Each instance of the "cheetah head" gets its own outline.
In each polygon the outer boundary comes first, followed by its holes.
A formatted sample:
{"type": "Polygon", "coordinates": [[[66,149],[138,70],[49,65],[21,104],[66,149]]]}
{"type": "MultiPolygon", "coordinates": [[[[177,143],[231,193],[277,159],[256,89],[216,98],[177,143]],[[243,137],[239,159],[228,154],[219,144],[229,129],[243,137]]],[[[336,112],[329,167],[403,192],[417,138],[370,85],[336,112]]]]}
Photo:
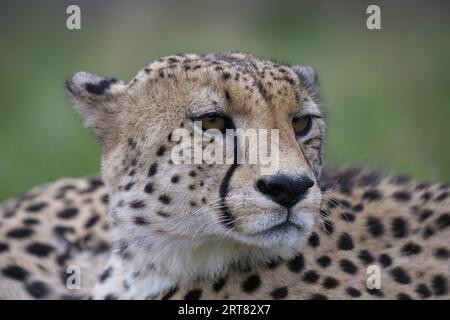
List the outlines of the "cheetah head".
{"type": "MultiPolygon", "coordinates": [[[[322,197],[319,184],[323,158],[324,116],[318,97],[317,73],[310,67],[293,66],[289,67],[240,53],[174,55],[157,60],[144,69],[128,84],[112,78],[103,78],[83,72],[76,73],[65,82],[76,109],[88,126],[93,128],[102,145],[102,176],[109,190],[109,213],[114,236],[123,257],[142,257],[151,252],[153,262],[159,258],[170,256],[172,260],[189,252],[183,263],[203,265],[213,260],[222,265],[225,259],[234,262],[265,260],[294,254],[307,239],[318,215],[322,197]],[[278,155],[276,169],[270,174],[262,174],[262,163],[210,162],[206,157],[199,162],[179,163],[173,159],[182,149],[191,155],[211,145],[211,141],[228,150],[235,150],[236,140],[226,135],[228,129],[250,129],[271,132],[276,128],[278,155]],[[174,139],[174,133],[181,129],[189,134],[182,139],[174,139]],[[193,142],[196,135],[202,138],[193,142]]],[[[172,262],[166,261],[164,267],[169,269],[172,262]]],[[[248,144],[244,143],[244,154],[248,144]]]]}

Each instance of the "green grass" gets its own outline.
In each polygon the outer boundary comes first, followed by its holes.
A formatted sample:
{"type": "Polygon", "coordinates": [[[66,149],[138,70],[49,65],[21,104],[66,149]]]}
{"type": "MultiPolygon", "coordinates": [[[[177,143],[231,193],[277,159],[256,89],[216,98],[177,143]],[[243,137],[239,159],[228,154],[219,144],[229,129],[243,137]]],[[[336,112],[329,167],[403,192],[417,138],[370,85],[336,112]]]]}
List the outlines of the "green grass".
{"type": "Polygon", "coordinates": [[[62,177],[98,173],[101,150],[88,130],[82,127],[66,98],[63,86],[64,79],[74,71],[85,70],[102,75],[115,76],[128,81],[141,68],[152,60],[176,52],[209,52],[239,50],[270,58],[275,57],[292,63],[313,65],[319,70],[323,88],[323,96],[329,115],[327,163],[331,165],[363,163],[389,171],[407,173],[419,180],[450,180],[450,152],[448,146],[450,134],[450,64],[449,21],[444,19],[433,19],[443,8],[438,8],[430,14],[418,10],[405,17],[401,9],[385,6],[382,31],[368,31],[364,26],[363,4],[353,4],[342,15],[331,9],[280,8],[265,2],[267,9],[256,11],[252,8],[200,11],[196,6],[171,8],[168,4],[158,9],[134,7],[101,9],[82,1],[83,27],[82,31],[66,31],[62,15],[67,4],[62,2],[55,7],[36,6],[29,12],[19,5],[10,5],[1,18],[0,85],[0,201],[23,192],[36,185],[62,177]]]}

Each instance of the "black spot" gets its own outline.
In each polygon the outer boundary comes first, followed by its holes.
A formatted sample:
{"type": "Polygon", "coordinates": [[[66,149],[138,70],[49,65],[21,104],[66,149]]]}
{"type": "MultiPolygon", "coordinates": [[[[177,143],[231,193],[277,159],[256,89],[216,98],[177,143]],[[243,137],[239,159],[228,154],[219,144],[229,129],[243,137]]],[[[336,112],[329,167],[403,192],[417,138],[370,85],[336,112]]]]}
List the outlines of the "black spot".
{"type": "Polygon", "coordinates": [[[367,250],[361,250],[358,256],[361,261],[365,264],[370,264],[375,260],[371,253],[367,250]]]}
{"type": "Polygon", "coordinates": [[[437,275],[433,277],[432,282],[432,289],[435,295],[444,295],[448,293],[448,289],[447,280],[443,275],[437,275]]]}
{"type": "Polygon", "coordinates": [[[381,254],[378,260],[384,268],[385,268],[389,267],[392,263],[392,259],[389,255],[385,254],[381,254]]]}
{"type": "Polygon", "coordinates": [[[302,280],[307,283],[316,283],[319,279],[319,275],[313,270],[311,270],[304,273],[302,280]]]}
{"type": "Polygon", "coordinates": [[[381,289],[375,289],[377,288],[371,289],[367,288],[366,291],[368,293],[373,296],[381,297],[385,296],[384,295],[381,289]]]}
{"type": "Polygon", "coordinates": [[[418,245],[414,243],[410,242],[406,244],[401,248],[401,252],[405,255],[414,255],[420,253],[422,248],[418,245]]]}
{"type": "Polygon", "coordinates": [[[426,182],[422,182],[424,183],[420,183],[416,185],[416,190],[422,190],[426,189],[430,187],[430,183],[426,182]]]}
{"type": "Polygon", "coordinates": [[[359,179],[359,183],[357,183],[361,186],[374,186],[378,184],[380,182],[381,178],[380,174],[376,172],[372,172],[365,175],[364,175],[359,179]]]}
{"type": "Polygon", "coordinates": [[[428,201],[428,199],[429,201],[432,195],[430,192],[426,192],[422,194],[421,199],[422,199],[424,203],[428,201]]]}
{"type": "Polygon", "coordinates": [[[329,208],[337,208],[335,207],[345,208],[349,209],[351,206],[349,202],[343,199],[330,198],[328,201],[328,204],[329,208]]]}
{"type": "Polygon", "coordinates": [[[57,237],[64,237],[66,233],[74,233],[75,229],[71,227],[61,226],[55,226],[53,230],[57,237]]]}
{"type": "Polygon", "coordinates": [[[107,294],[104,298],[104,300],[118,300],[117,296],[116,296],[113,294],[107,294]]]}
{"type": "Polygon", "coordinates": [[[130,182],[132,183],[127,183],[129,184],[125,185],[124,190],[128,191],[133,187],[134,183],[130,182]]]}
{"type": "Polygon", "coordinates": [[[313,300],[328,300],[328,297],[322,294],[314,294],[308,299],[313,300]]]}
{"type": "Polygon", "coordinates": [[[87,220],[85,224],[85,228],[89,229],[90,228],[94,226],[100,219],[100,216],[98,215],[94,215],[92,216],[87,220]]]}
{"type": "Polygon", "coordinates": [[[225,80],[225,81],[229,79],[231,77],[230,73],[226,72],[223,72],[222,75],[223,80],[225,80]]]}
{"type": "Polygon", "coordinates": [[[73,218],[78,214],[79,210],[76,208],[67,208],[63,210],[59,212],[58,212],[57,216],[61,219],[69,219],[73,218]]]}
{"type": "Polygon", "coordinates": [[[216,292],[220,292],[218,291],[222,290],[226,283],[226,278],[223,277],[219,279],[213,284],[213,290],[216,292]]]}
{"type": "Polygon", "coordinates": [[[432,294],[431,290],[424,284],[419,284],[416,288],[415,290],[418,294],[420,298],[425,299],[425,298],[429,298],[432,294]]]}
{"type": "Polygon", "coordinates": [[[52,246],[42,243],[36,242],[31,244],[26,247],[27,252],[33,255],[40,257],[45,257],[49,255],[54,249],[52,246]]]}
{"type": "Polygon", "coordinates": [[[376,189],[372,189],[365,192],[362,197],[363,200],[367,200],[368,202],[373,201],[375,201],[381,199],[382,196],[380,192],[376,189]]]}
{"type": "Polygon", "coordinates": [[[448,259],[450,255],[449,251],[447,249],[443,248],[438,248],[435,252],[435,257],[439,259],[448,259]]]}
{"type": "Polygon", "coordinates": [[[384,228],[382,223],[380,219],[375,217],[369,217],[367,220],[367,227],[369,232],[373,237],[377,237],[381,236],[384,232],[384,228]]]}
{"type": "Polygon", "coordinates": [[[346,293],[350,296],[354,298],[360,297],[362,295],[361,291],[357,289],[352,287],[348,287],[347,289],[346,287],[346,293]]]}
{"type": "Polygon", "coordinates": [[[153,163],[150,167],[148,173],[149,178],[150,176],[154,176],[157,172],[157,163],[153,163]]]}
{"type": "Polygon", "coordinates": [[[108,194],[104,194],[101,199],[102,203],[107,204],[108,204],[109,200],[109,198],[108,194]]]}
{"type": "Polygon", "coordinates": [[[110,267],[108,267],[100,276],[99,280],[100,282],[101,283],[105,282],[112,274],[113,269],[110,267]]]}
{"type": "Polygon", "coordinates": [[[321,207],[320,212],[321,217],[327,217],[327,219],[330,215],[330,211],[324,208],[322,208],[321,207]]]}
{"type": "Polygon", "coordinates": [[[412,300],[412,297],[405,293],[401,293],[397,294],[397,300],[412,300]]]}
{"type": "Polygon", "coordinates": [[[194,177],[198,174],[194,171],[190,171],[189,174],[190,177],[194,177]]]}
{"type": "Polygon", "coordinates": [[[448,192],[444,192],[442,193],[435,198],[436,203],[437,202],[440,202],[448,198],[449,194],[448,192]]]}
{"type": "Polygon", "coordinates": [[[292,259],[288,261],[287,266],[289,270],[295,273],[298,273],[302,271],[304,267],[304,258],[302,254],[300,252],[297,256],[292,259]]]}
{"type": "Polygon", "coordinates": [[[92,178],[90,179],[89,180],[89,186],[84,190],[80,191],[80,193],[84,194],[85,193],[90,193],[95,191],[99,188],[103,186],[104,184],[100,179],[96,178],[92,178]]]}
{"type": "Polygon", "coordinates": [[[322,256],[320,257],[316,260],[319,265],[324,268],[328,267],[331,263],[331,259],[327,256],[322,256]]]}
{"type": "Polygon", "coordinates": [[[11,238],[20,239],[26,238],[30,236],[34,233],[34,231],[28,228],[18,228],[10,230],[7,234],[7,237],[11,238]]]}
{"type": "Polygon", "coordinates": [[[164,146],[160,146],[158,150],[157,151],[156,155],[159,156],[160,156],[164,155],[166,148],[164,146]]]}
{"type": "Polygon", "coordinates": [[[392,233],[394,237],[398,238],[402,238],[408,235],[408,225],[406,221],[403,218],[397,217],[392,220],[392,233]]]}
{"type": "Polygon", "coordinates": [[[259,288],[261,284],[261,281],[259,275],[255,274],[250,276],[242,283],[242,290],[247,293],[249,293],[253,292],[259,288]]]}
{"type": "Polygon", "coordinates": [[[132,200],[134,201],[130,202],[130,207],[135,209],[142,208],[146,206],[144,201],[140,200],[132,200]]]}
{"type": "Polygon", "coordinates": [[[133,138],[128,138],[127,141],[128,145],[133,149],[137,148],[136,147],[136,143],[133,138]]]}
{"type": "Polygon", "coordinates": [[[47,203],[41,202],[39,203],[33,204],[25,208],[26,211],[31,212],[36,212],[40,211],[44,208],[47,207],[47,203]]]}
{"type": "Polygon", "coordinates": [[[400,267],[396,267],[391,270],[391,275],[393,279],[397,282],[401,284],[409,284],[411,281],[411,279],[407,272],[402,268],[400,267]]]}
{"type": "Polygon", "coordinates": [[[355,212],[362,212],[360,211],[364,210],[364,205],[361,203],[357,204],[351,209],[355,212]]]}
{"type": "Polygon", "coordinates": [[[404,184],[410,181],[410,179],[407,175],[403,174],[399,175],[398,175],[391,178],[391,182],[395,184],[400,185],[404,184]]]}
{"type": "Polygon", "coordinates": [[[404,191],[398,191],[394,193],[393,192],[392,196],[394,199],[400,202],[405,202],[410,200],[411,198],[411,196],[408,192],[404,191]]]}
{"type": "Polygon", "coordinates": [[[47,285],[44,283],[40,281],[34,281],[26,285],[26,291],[33,297],[37,299],[43,298],[47,296],[48,295],[50,291],[47,285]]]}
{"type": "Polygon", "coordinates": [[[418,220],[419,218],[419,222],[422,222],[429,218],[433,213],[433,211],[428,209],[425,209],[421,211],[418,220]]]}
{"type": "Polygon", "coordinates": [[[148,220],[145,217],[137,216],[135,218],[134,216],[133,222],[134,220],[134,224],[142,226],[144,225],[148,225],[149,224],[148,220]]]}
{"type": "Polygon", "coordinates": [[[322,285],[323,287],[327,289],[331,289],[335,288],[339,285],[339,281],[336,279],[331,277],[327,277],[323,280],[322,285]]]}
{"type": "Polygon", "coordinates": [[[436,221],[436,222],[438,229],[443,229],[449,227],[450,227],[450,213],[443,213],[436,221]]]}
{"type": "Polygon", "coordinates": [[[170,216],[171,215],[167,213],[162,211],[158,211],[155,213],[160,216],[166,218],[170,216]]]}
{"type": "Polygon", "coordinates": [[[117,83],[117,79],[113,78],[106,78],[104,79],[103,79],[97,83],[86,83],[85,85],[85,89],[90,93],[97,95],[101,95],[109,88],[111,84],[117,83]]]}
{"type": "Polygon", "coordinates": [[[15,265],[11,265],[6,267],[2,270],[2,275],[8,278],[10,278],[16,280],[21,281],[25,280],[28,276],[28,272],[26,270],[19,266],[15,265]]]}
{"type": "Polygon", "coordinates": [[[0,253],[5,252],[9,250],[9,245],[5,243],[0,243],[0,253]]]}
{"type": "Polygon", "coordinates": [[[334,233],[335,227],[334,223],[330,220],[327,219],[323,221],[323,225],[325,233],[328,235],[330,235],[334,233]]]}
{"type": "Polygon", "coordinates": [[[354,274],[356,273],[358,269],[356,265],[354,263],[347,259],[341,259],[339,263],[342,270],[343,271],[350,274],[354,274]]]}
{"type": "Polygon", "coordinates": [[[337,246],[340,250],[352,250],[354,247],[353,241],[350,235],[346,233],[344,233],[339,237],[338,241],[337,246]]]}
{"type": "Polygon", "coordinates": [[[313,232],[309,238],[308,242],[310,246],[314,248],[320,245],[320,240],[318,234],[315,232],[313,232]]]}
{"type": "Polygon", "coordinates": [[[147,183],[145,187],[144,188],[144,192],[147,193],[152,193],[154,190],[153,184],[151,183],[147,183]]]}
{"type": "Polygon", "coordinates": [[[167,195],[163,195],[159,196],[158,200],[162,203],[167,205],[168,204],[169,204],[171,200],[170,199],[167,195]]]}
{"type": "Polygon", "coordinates": [[[355,219],[355,215],[353,213],[347,212],[342,212],[341,215],[342,220],[344,220],[346,222],[353,222],[355,219]]]}
{"type": "Polygon", "coordinates": [[[282,287],[275,289],[270,293],[272,297],[273,298],[279,300],[277,299],[282,299],[286,297],[288,295],[288,291],[287,287],[282,287]]]}
{"type": "Polygon", "coordinates": [[[178,175],[174,175],[173,177],[172,175],[171,182],[174,183],[178,183],[179,181],[179,176],[178,175]]]}
{"type": "Polygon", "coordinates": [[[434,230],[430,227],[426,227],[424,230],[423,234],[423,238],[426,239],[427,239],[433,235],[434,234],[434,230]]]}
{"type": "Polygon", "coordinates": [[[162,300],[166,300],[170,299],[173,295],[177,293],[179,289],[177,288],[179,287],[174,287],[170,289],[161,299],[162,300]]]}
{"type": "Polygon", "coordinates": [[[26,218],[28,219],[24,219],[23,222],[24,224],[29,226],[39,224],[40,222],[39,220],[32,218],[26,218]]]}

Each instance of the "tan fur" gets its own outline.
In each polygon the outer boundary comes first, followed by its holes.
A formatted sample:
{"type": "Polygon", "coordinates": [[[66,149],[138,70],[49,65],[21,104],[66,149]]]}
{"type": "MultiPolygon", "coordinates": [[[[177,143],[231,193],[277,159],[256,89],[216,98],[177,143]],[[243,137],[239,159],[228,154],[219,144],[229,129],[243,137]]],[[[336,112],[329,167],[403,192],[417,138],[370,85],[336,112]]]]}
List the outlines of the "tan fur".
{"type": "Polygon", "coordinates": [[[70,97],[85,124],[94,129],[103,146],[101,171],[104,185],[95,180],[83,178],[61,180],[33,190],[22,197],[5,202],[0,208],[0,257],[0,298],[8,299],[51,298],[84,298],[89,295],[99,299],[126,298],[206,298],[215,299],[242,298],[335,299],[358,298],[449,298],[450,260],[441,253],[449,252],[449,187],[444,185],[420,185],[400,177],[381,177],[367,170],[334,170],[322,176],[325,123],[322,107],[317,94],[317,76],[311,67],[288,67],[241,53],[175,55],[163,58],[145,67],[129,84],[81,72],[71,76],[66,83],[70,97]],[[308,175],[315,183],[304,199],[294,206],[297,214],[311,212],[316,223],[312,235],[305,229],[299,238],[282,245],[256,240],[249,233],[268,211],[278,212],[279,207],[255,190],[255,182],[261,177],[259,165],[241,164],[231,177],[225,204],[218,206],[221,185],[231,165],[174,165],[169,154],[177,143],[167,138],[176,128],[184,128],[192,132],[196,130],[191,117],[213,110],[230,115],[238,128],[280,129],[280,171],[294,176],[308,175]],[[292,117],[299,114],[316,114],[309,134],[296,138],[291,123],[292,117]],[[366,267],[379,264],[382,272],[381,291],[367,291],[366,267]],[[65,275],[70,265],[80,266],[82,276],[82,290],[67,290],[65,275]],[[408,234],[401,237],[393,237],[393,219],[401,219],[407,226],[408,234]],[[223,223],[223,206],[227,206],[235,220],[231,231],[223,223]],[[392,273],[397,268],[403,268],[409,281],[396,281],[392,273]],[[316,259],[326,255],[331,261],[329,266],[321,265],[316,259]],[[38,219],[38,224],[28,221],[29,236],[23,229],[26,218],[38,219]],[[389,266],[379,261],[381,255],[389,255],[392,261],[389,266]],[[63,234],[54,232],[56,226],[74,229],[63,234]],[[338,248],[343,237],[347,246],[351,237],[352,248],[338,248]],[[374,261],[360,260],[365,249],[374,261]],[[29,246],[37,243],[46,245],[30,251],[29,246]],[[152,290],[143,279],[157,284],[152,290]]]}

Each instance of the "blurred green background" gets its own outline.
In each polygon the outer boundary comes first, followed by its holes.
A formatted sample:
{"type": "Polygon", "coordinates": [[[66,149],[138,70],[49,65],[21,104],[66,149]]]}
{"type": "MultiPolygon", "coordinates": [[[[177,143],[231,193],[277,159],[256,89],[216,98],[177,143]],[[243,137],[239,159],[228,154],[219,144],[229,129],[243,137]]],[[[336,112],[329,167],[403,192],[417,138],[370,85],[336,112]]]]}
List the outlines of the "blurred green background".
{"type": "Polygon", "coordinates": [[[450,6],[444,1],[346,1],[201,1],[73,1],[0,1],[0,201],[19,194],[38,184],[62,177],[95,174],[99,170],[100,149],[89,131],[82,127],[66,98],[63,83],[68,75],[79,70],[130,80],[138,70],[154,59],[176,52],[210,52],[238,50],[297,64],[307,64],[318,68],[323,87],[323,97],[329,113],[327,160],[328,165],[364,163],[391,172],[404,172],[419,180],[450,181],[450,151],[448,145],[450,133],[450,6]],[[66,9],[69,4],[78,4],[81,8],[82,30],[70,31],[65,28],[66,9]],[[369,4],[377,4],[381,6],[382,30],[371,31],[366,28],[366,9],[369,4]]]}

